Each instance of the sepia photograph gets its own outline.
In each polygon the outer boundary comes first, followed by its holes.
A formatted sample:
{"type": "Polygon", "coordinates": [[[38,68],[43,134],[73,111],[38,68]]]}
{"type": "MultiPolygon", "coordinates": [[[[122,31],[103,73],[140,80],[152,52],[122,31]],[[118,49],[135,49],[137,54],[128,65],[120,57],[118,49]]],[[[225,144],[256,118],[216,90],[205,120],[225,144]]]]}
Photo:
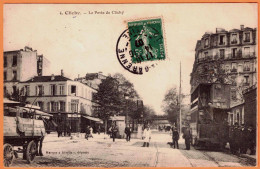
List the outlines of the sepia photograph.
{"type": "Polygon", "coordinates": [[[258,3],[175,3],[97,4],[32,4],[12,4],[4,3],[3,8],[3,56],[2,60],[3,94],[2,128],[3,138],[3,167],[69,167],[96,167],[100,168],[129,167],[254,167],[258,165],[258,118],[257,114],[258,78],[258,26],[259,18],[258,3]]]}

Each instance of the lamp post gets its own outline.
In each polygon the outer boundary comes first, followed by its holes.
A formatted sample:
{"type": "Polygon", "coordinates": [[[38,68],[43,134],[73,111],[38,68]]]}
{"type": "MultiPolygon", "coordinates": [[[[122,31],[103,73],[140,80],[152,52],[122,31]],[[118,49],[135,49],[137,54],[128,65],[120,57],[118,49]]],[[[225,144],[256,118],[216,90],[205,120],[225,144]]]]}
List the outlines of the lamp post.
{"type": "Polygon", "coordinates": [[[126,101],[126,105],[125,108],[126,106],[125,112],[126,110],[126,120],[125,118],[126,122],[126,127],[128,124],[128,109],[127,111],[128,107],[128,102],[129,96],[125,94],[124,97],[126,101]]]}

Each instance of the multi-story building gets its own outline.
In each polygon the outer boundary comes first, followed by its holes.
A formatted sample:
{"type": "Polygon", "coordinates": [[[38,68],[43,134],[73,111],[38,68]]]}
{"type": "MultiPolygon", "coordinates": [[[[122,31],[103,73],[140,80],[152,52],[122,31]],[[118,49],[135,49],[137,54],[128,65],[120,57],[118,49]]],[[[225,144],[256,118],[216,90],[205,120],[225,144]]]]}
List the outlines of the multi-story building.
{"type": "Polygon", "coordinates": [[[39,106],[44,111],[53,114],[54,118],[62,117],[62,125],[66,125],[66,123],[70,123],[73,132],[77,131],[81,131],[81,125],[83,125],[84,117],[91,116],[93,112],[92,107],[93,103],[92,100],[92,96],[96,91],[95,89],[87,85],[77,81],[74,81],[61,75],[52,75],[50,76],[36,76],[26,81],[19,84],[20,90],[22,91],[22,95],[26,95],[26,101],[30,104],[39,106]]]}
{"type": "MultiPolygon", "coordinates": [[[[206,33],[202,36],[201,40],[198,40],[196,45],[195,52],[195,59],[192,72],[190,81],[191,87],[191,94],[195,96],[190,102],[194,102],[196,94],[193,94],[197,88],[201,84],[211,84],[216,83],[225,85],[229,85],[230,91],[224,98],[213,99],[211,104],[221,105],[224,100],[228,99],[229,104],[227,108],[236,108],[244,102],[243,91],[253,85],[257,84],[257,41],[256,36],[257,32],[256,28],[245,28],[241,25],[240,29],[233,29],[229,31],[222,29],[217,28],[215,33],[206,33]],[[230,98],[226,98],[227,95],[230,98]]],[[[237,121],[235,116],[231,110],[228,117],[229,121],[233,123],[237,121]]],[[[243,109],[239,107],[236,111],[241,110],[239,117],[244,114],[243,109]]],[[[213,96],[213,89],[209,94],[213,96]]],[[[216,92],[214,95],[218,95],[216,92]]]]}
{"type": "Polygon", "coordinates": [[[50,63],[43,55],[37,55],[37,50],[33,50],[32,48],[26,46],[24,49],[4,52],[4,93],[8,93],[11,94],[15,91],[17,90],[17,86],[21,81],[25,81],[33,77],[38,75],[42,75],[46,72],[47,73],[50,63]]]}
{"type": "Polygon", "coordinates": [[[106,76],[101,73],[103,72],[100,72],[96,73],[87,73],[85,77],[79,77],[75,79],[75,81],[79,81],[92,87],[96,89],[98,89],[99,84],[101,84],[102,80],[107,78],[106,77],[106,76]]]}

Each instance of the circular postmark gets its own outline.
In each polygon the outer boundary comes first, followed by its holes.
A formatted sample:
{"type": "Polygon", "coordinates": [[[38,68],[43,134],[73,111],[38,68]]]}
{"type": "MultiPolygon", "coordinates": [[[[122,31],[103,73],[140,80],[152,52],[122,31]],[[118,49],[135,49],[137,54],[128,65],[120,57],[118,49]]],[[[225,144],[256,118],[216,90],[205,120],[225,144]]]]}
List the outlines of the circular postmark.
{"type": "Polygon", "coordinates": [[[128,28],[120,35],[117,41],[116,47],[116,51],[117,57],[119,62],[125,69],[134,74],[141,75],[145,73],[150,71],[149,70],[157,65],[159,60],[165,59],[164,45],[161,27],[161,20],[148,20],[135,22],[128,24],[128,28]]]}

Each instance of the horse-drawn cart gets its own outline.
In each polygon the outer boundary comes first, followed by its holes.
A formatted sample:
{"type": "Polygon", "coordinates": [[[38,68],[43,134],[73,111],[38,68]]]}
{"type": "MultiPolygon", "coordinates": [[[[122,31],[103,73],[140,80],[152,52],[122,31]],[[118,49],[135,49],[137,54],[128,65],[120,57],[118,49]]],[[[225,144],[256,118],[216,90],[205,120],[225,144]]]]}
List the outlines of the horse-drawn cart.
{"type": "Polygon", "coordinates": [[[21,107],[18,102],[16,103],[8,104],[4,102],[4,160],[4,166],[9,167],[12,163],[14,157],[18,158],[18,153],[23,153],[23,159],[30,163],[33,161],[36,155],[43,155],[41,150],[42,146],[42,142],[46,133],[44,123],[44,116],[51,116],[51,115],[38,110],[31,107],[30,108],[26,107],[21,107]],[[14,150],[14,147],[18,147],[18,150],[14,150]]]}

